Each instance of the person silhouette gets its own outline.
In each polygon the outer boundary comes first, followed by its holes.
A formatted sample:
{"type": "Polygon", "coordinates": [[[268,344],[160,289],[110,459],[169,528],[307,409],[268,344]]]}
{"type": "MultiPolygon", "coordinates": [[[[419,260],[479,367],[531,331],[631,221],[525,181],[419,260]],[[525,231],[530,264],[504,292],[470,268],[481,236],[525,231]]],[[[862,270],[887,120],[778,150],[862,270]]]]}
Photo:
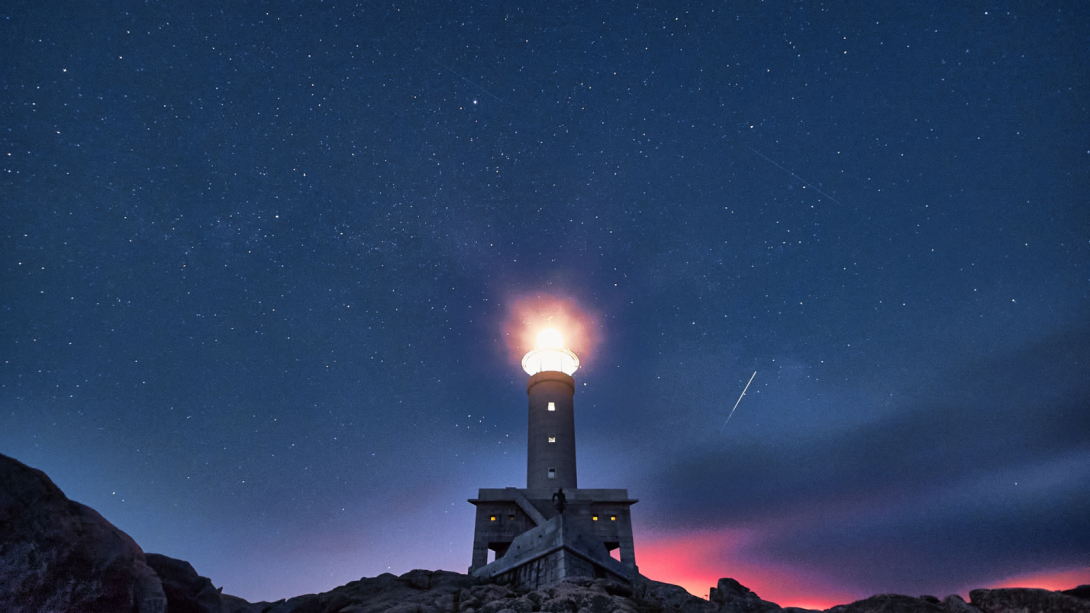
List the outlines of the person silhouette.
{"type": "Polygon", "coordinates": [[[562,488],[559,488],[557,492],[553,494],[552,499],[559,513],[563,514],[563,511],[566,506],[566,497],[564,493],[562,488]]]}

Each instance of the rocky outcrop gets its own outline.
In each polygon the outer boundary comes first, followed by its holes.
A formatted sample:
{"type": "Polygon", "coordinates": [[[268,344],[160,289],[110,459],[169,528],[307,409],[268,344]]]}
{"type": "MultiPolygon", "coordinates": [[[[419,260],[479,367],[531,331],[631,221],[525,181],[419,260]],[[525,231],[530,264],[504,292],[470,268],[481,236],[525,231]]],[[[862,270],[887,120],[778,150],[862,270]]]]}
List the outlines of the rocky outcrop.
{"type": "Polygon", "coordinates": [[[878,595],[846,605],[840,605],[829,609],[827,613],[1090,613],[1090,601],[1075,595],[1084,593],[1077,588],[1063,592],[1026,588],[991,589],[972,590],[968,604],[959,595],[951,595],[942,600],[932,596],[922,596],[918,598],[893,594],[878,595]]]}
{"type": "Polygon", "coordinates": [[[548,587],[531,590],[490,583],[468,576],[449,572],[416,570],[399,577],[387,574],[350,583],[323,594],[302,596],[274,603],[264,603],[224,609],[224,613],[720,613],[749,611],[755,613],[783,611],[778,605],[763,600],[733,579],[721,580],[716,600],[712,601],[693,596],[679,586],[639,578],[630,586],[608,580],[579,577],[568,578],[548,587]]]}
{"type": "Polygon", "coordinates": [[[0,610],[12,613],[47,611],[64,611],[68,613],[97,613],[105,611],[148,613],[165,613],[167,601],[156,573],[147,565],[144,553],[133,540],[90,508],[68,499],[46,474],[0,454],[0,610]]]}
{"type": "Polygon", "coordinates": [[[1090,600],[1090,585],[1081,585],[1075,588],[1067,590],[1063,590],[1062,593],[1068,595],[1080,598],[1086,600],[1090,600]]]}
{"type": "Polygon", "coordinates": [[[946,613],[978,613],[979,609],[973,607],[965,602],[960,596],[955,594],[948,596],[941,601],[941,606],[946,613]]]}
{"type": "MultiPolygon", "coordinates": [[[[774,613],[805,613],[806,609],[784,608],[764,600],[734,579],[721,579],[706,600],[693,596],[678,586],[639,578],[631,587],[603,579],[569,578],[547,588],[529,590],[488,583],[472,577],[451,572],[415,570],[399,577],[387,574],[350,583],[323,594],[307,595],[273,603],[241,604],[233,608],[224,600],[223,613],[774,613]]],[[[971,605],[955,594],[941,600],[933,596],[912,597],[894,594],[884,594],[829,609],[827,613],[1088,613],[1090,602],[1065,593],[1028,589],[974,590],[971,605]]]]}
{"type": "Polygon", "coordinates": [[[378,613],[388,611],[399,613],[448,613],[467,610],[504,597],[510,591],[498,586],[486,586],[474,578],[454,572],[415,570],[398,577],[388,573],[372,578],[363,578],[325,593],[305,595],[270,603],[224,603],[223,613],[378,613]]]}
{"type": "MultiPolygon", "coordinates": [[[[728,578],[721,578],[715,588],[711,588],[710,592],[709,601],[718,604],[720,613],[768,613],[774,611],[780,611],[781,607],[775,603],[763,600],[755,593],[734,579],[728,578]]],[[[796,609],[797,612],[803,609],[796,609]]]]}
{"type": "MultiPolygon", "coordinates": [[[[147,553],[146,558],[148,564],[158,576],[168,603],[167,613],[221,613],[223,606],[223,595],[212,583],[210,579],[199,576],[190,563],[159,554],[147,553]]],[[[239,605],[250,604],[240,598],[232,603],[239,605]]]]}
{"type": "MultiPolygon", "coordinates": [[[[484,582],[474,577],[443,571],[414,570],[399,577],[389,574],[358,580],[325,593],[301,596],[272,603],[245,604],[237,607],[225,606],[222,613],[553,613],[645,613],[675,611],[698,613],[697,609],[684,607],[683,599],[655,587],[647,589],[648,601],[633,600],[632,588],[603,579],[570,578],[547,588],[530,591],[484,582]]],[[[708,603],[685,593],[690,604],[708,603]]]]}
{"type": "Polygon", "coordinates": [[[1090,601],[1062,592],[1055,592],[1041,589],[1021,588],[1004,588],[1002,589],[978,589],[970,592],[970,604],[984,613],[1090,613],[1090,601]]]}
{"type": "Polygon", "coordinates": [[[925,597],[917,598],[896,594],[881,594],[845,605],[841,605],[828,609],[829,613],[947,613],[936,597],[925,597]]]}

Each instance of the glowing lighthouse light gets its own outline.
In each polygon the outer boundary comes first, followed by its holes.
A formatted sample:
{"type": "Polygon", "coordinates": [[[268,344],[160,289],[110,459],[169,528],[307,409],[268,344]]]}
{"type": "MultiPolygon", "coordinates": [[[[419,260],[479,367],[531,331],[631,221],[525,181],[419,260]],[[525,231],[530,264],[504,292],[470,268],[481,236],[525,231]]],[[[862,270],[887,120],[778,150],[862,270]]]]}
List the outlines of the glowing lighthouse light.
{"type": "Polygon", "coordinates": [[[523,370],[531,376],[544,371],[555,371],[562,372],[570,376],[579,368],[579,361],[577,356],[572,352],[564,347],[562,336],[560,332],[552,328],[548,328],[539,333],[534,349],[525,355],[522,361],[523,370]]]}

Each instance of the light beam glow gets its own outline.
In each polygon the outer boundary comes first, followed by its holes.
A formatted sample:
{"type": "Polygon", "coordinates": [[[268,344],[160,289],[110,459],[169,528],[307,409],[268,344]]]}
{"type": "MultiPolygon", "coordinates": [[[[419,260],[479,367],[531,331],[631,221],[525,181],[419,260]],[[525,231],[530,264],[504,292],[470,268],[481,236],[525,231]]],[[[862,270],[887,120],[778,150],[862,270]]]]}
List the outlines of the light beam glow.
{"type": "Polygon", "coordinates": [[[592,361],[596,348],[600,343],[600,327],[596,315],[569,298],[562,298],[550,295],[535,294],[507,298],[508,309],[503,325],[503,335],[505,339],[508,359],[517,364],[521,364],[528,351],[549,349],[566,351],[578,356],[577,361],[592,361]]]}
{"type": "Polygon", "coordinates": [[[562,334],[554,328],[546,328],[539,333],[536,340],[535,349],[560,349],[564,347],[562,334]]]}

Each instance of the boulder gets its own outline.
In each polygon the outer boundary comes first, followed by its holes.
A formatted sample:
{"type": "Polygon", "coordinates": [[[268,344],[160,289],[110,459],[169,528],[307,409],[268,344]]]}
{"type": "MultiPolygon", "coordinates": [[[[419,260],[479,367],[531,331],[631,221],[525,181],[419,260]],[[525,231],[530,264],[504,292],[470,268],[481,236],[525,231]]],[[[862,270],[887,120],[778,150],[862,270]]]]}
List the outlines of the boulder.
{"type": "Polygon", "coordinates": [[[633,591],[631,599],[641,611],[649,609],[658,613],[670,613],[674,612],[687,613],[715,613],[718,608],[716,604],[690,594],[680,586],[654,581],[640,575],[633,583],[633,591]]]}
{"type": "Polygon", "coordinates": [[[148,565],[143,551],[131,538],[90,508],[68,499],[44,473],[0,454],[0,587],[0,610],[11,613],[47,611],[64,611],[68,613],[99,613],[107,610],[142,613],[166,613],[167,601],[158,576],[148,565]]]}
{"type": "Polygon", "coordinates": [[[783,610],[775,603],[763,600],[756,594],[736,580],[729,578],[721,578],[718,582],[716,588],[710,588],[709,601],[719,605],[719,613],[763,613],[783,610]]]}
{"type": "Polygon", "coordinates": [[[968,604],[958,595],[954,594],[946,597],[942,602],[940,606],[947,613],[980,613],[979,609],[968,604]]]}
{"type": "Polygon", "coordinates": [[[199,576],[190,563],[159,554],[149,553],[145,555],[147,562],[159,577],[168,603],[168,613],[222,613],[223,605],[221,593],[208,578],[199,576]]]}
{"type": "Polygon", "coordinates": [[[1001,589],[979,589],[970,591],[970,603],[984,613],[1090,613],[1090,601],[1061,592],[1029,588],[1003,588],[1001,589]]]}

